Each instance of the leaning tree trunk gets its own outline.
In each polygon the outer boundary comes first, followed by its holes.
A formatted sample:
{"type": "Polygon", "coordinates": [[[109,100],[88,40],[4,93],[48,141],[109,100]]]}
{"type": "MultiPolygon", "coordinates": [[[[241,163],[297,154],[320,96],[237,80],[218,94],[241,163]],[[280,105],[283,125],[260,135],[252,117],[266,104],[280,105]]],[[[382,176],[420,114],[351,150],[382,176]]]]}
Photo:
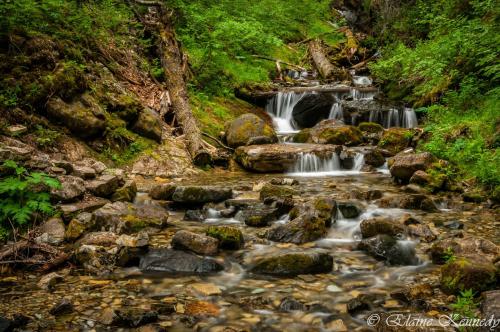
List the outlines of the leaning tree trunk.
{"type": "Polygon", "coordinates": [[[166,79],[166,85],[170,97],[171,107],[182,129],[186,142],[187,148],[192,158],[195,165],[202,166],[209,164],[211,161],[211,156],[207,150],[203,147],[203,142],[201,132],[194,117],[190,107],[186,84],[184,76],[183,55],[176,39],[171,20],[170,19],[171,15],[168,11],[163,2],[157,1],[133,0],[139,4],[148,5],[157,7],[159,16],[151,26],[154,26],[160,38],[160,43],[161,63],[165,73],[166,79]]]}
{"type": "Polygon", "coordinates": [[[325,79],[329,79],[336,70],[335,66],[328,60],[323,51],[320,42],[315,40],[309,42],[309,51],[312,57],[314,64],[321,76],[325,79]]]}

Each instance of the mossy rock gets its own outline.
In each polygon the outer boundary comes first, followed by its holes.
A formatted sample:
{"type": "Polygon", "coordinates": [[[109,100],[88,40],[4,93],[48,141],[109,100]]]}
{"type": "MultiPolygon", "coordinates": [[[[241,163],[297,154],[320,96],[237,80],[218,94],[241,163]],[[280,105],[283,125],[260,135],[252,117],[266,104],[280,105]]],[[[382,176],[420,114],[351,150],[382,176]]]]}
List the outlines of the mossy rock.
{"type": "Polygon", "coordinates": [[[311,136],[311,130],[310,128],[306,128],[304,129],[303,129],[298,133],[293,136],[293,142],[298,143],[306,143],[310,142],[311,136]]]}
{"type": "Polygon", "coordinates": [[[399,128],[390,128],[385,130],[378,144],[378,147],[387,150],[394,155],[410,146],[412,139],[413,135],[413,131],[409,129],[399,128]]]}
{"type": "Polygon", "coordinates": [[[489,196],[490,200],[497,204],[500,203],[500,186],[496,186],[490,193],[489,196]]]}
{"type": "Polygon", "coordinates": [[[132,95],[123,93],[124,94],[108,94],[105,98],[106,108],[108,112],[115,114],[119,117],[124,120],[128,123],[132,123],[136,121],[140,112],[143,108],[139,100],[132,95]]]}
{"type": "Polygon", "coordinates": [[[210,226],[206,231],[206,235],[215,238],[219,240],[219,247],[222,249],[234,250],[238,250],[242,248],[244,244],[244,240],[242,232],[238,229],[233,227],[225,226],[210,226]]]}
{"type": "Polygon", "coordinates": [[[372,122],[362,122],[358,125],[358,129],[362,131],[362,132],[371,133],[379,133],[384,131],[384,129],[380,124],[372,122]]]}
{"type": "Polygon", "coordinates": [[[441,267],[441,287],[444,292],[448,294],[459,294],[459,293],[470,289],[475,293],[480,293],[487,290],[495,288],[498,284],[497,279],[498,276],[496,267],[489,261],[478,255],[471,255],[473,256],[455,257],[449,260],[446,264],[441,267]]]}
{"type": "Polygon", "coordinates": [[[260,199],[263,200],[270,197],[285,198],[291,198],[298,193],[297,192],[297,191],[289,186],[279,185],[273,185],[268,183],[263,186],[263,187],[260,192],[260,199]]]}
{"type": "Polygon", "coordinates": [[[318,217],[324,221],[326,226],[329,227],[331,224],[337,213],[337,206],[336,202],[332,199],[328,198],[318,198],[313,201],[313,205],[314,209],[317,213],[318,217]]]}
{"type": "Polygon", "coordinates": [[[353,126],[338,126],[326,128],[321,131],[318,136],[319,142],[325,144],[333,144],[340,145],[353,146],[358,145],[362,143],[362,135],[361,131],[357,128],[353,126]]]}
{"type": "Polygon", "coordinates": [[[245,145],[248,143],[251,138],[260,137],[268,137],[270,142],[277,142],[277,137],[274,129],[263,120],[254,114],[244,114],[232,121],[225,124],[226,140],[228,145],[234,148],[245,145]]]}
{"type": "Polygon", "coordinates": [[[267,239],[277,242],[301,244],[318,240],[327,234],[327,226],[325,220],[321,218],[314,213],[307,212],[300,215],[291,221],[284,224],[277,225],[268,230],[265,235],[267,239]]]}
{"type": "Polygon", "coordinates": [[[134,180],[129,180],[120,188],[116,190],[113,194],[111,198],[112,201],[120,201],[133,202],[134,199],[137,193],[137,186],[134,180]]]}
{"type": "Polygon", "coordinates": [[[302,274],[330,273],[333,267],[333,258],[326,253],[286,253],[269,257],[267,257],[257,260],[253,265],[251,269],[252,273],[283,276],[294,276],[302,274]]]}

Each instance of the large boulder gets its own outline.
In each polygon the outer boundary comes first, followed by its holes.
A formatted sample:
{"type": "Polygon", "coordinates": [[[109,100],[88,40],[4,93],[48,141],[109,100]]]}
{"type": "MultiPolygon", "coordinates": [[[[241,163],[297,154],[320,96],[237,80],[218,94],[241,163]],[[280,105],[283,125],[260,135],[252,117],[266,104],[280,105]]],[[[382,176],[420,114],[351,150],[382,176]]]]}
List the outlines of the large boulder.
{"type": "Polygon", "coordinates": [[[473,291],[473,293],[485,291],[493,288],[497,286],[497,269],[493,263],[479,255],[473,255],[469,256],[463,256],[454,257],[441,267],[441,277],[440,281],[442,290],[448,294],[458,294],[469,289],[473,291]]]}
{"type": "Polygon", "coordinates": [[[251,265],[250,271],[254,273],[281,276],[294,276],[302,274],[307,274],[330,273],[333,267],[333,258],[326,253],[314,252],[298,252],[296,253],[287,253],[274,255],[258,259],[254,262],[251,265]]]}
{"type": "Polygon", "coordinates": [[[155,111],[149,108],[144,108],[140,113],[135,123],[132,125],[131,130],[137,133],[142,136],[149,138],[158,142],[161,142],[162,134],[162,121],[160,115],[155,111]]]}
{"type": "Polygon", "coordinates": [[[297,191],[290,186],[279,185],[275,185],[268,183],[266,183],[262,188],[259,195],[260,199],[263,200],[273,197],[278,198],[291,198],[298,193],[297,192],[297,191]]]}
{"type": "Polygon", "coordinates": [[[365,152],[364,155],[364,164],[369,165],[377,168],[383,166],[385,162],[385,158],[381,151],[380,150],[375,148],[376,149],[371,149],[365,152]]]}
{"type": "Polygon", "coordinates": [[[203,258],[193,254],[181,251],[169,249],[152,249],[142,258],[139,267],[141,270],[149,272],[163,272],[179,274],[203,274],[219,272],[225,268],[221,264],[214,260],[209,258],[203,258]]]}
{"type": "Polygon", "coordinates": [[[58,201],[65,203],[71,202],[80,199],[84,194],[86,189],[84,180],[78,177],[66,175],[57,177],[61,185],[60,188],[55,188],[51,189],[51,196],[53,200],[58,201]]]}
{"type": "Polygon", "coordinates": [[[327,231],[327,227],[324,219],[313,213],[303,213],[294,219],[284,224],[279,224],[269,229],[266,233],[266,238],[272,241],[279,242],[301,244],[317,240],[326,235],[327,231]]]}
{"type": "Polygon", "coordinates": [[[408,129],[400,128],[390,128],[385,130],[378,144],[378,147],[384,149],[388,151],[393,155],[397,154],[405,149],[410,145],[413,135],[413,131],[408,129]]]}
{"type": "Polygon", "coordinates": [[[410,243],[397,241],[395,238],[385,234],[381,234],[371,238],[362,240],[358,245],[358,249],[362,250],[377,259],[386,261],[390,265],[414,265],[418,264],[418,259],[416,256],[415,249],[410,243]]]}
{"type": "Polygon", "coordinates": [[[478,255],[493,262],[497,260],[500,255],[500,247],[488,240],[482,238],[469,236],[464,238],[449,238],[438,241],[432,245],[429,251],[430,257],[435,264],[443,264],[452,256],[457,256],[478,255]]]}
{"type": "Polygon", "coordinates": [[[426,152],[414,154],[415,153],[404,153],[394,156],[390,163],[390,172],[392,176],[399,180],[406,183],[409,182],[413,175],[417,171],[424,171],[431,167],[434,162],[436,162],[436,158],[431,154],[426,152]]]}
{"type": "Polygon", "coordinates": [[[94,99],[88,95],[84,95],[79,99],[68,104],[58,97],[51,98],[47,103],[46,109],[48,118],[59,122],[69,129],[73,134],[85,138],[94,137],[102,134],[106,127],[105,117],[102,109],[94,99]]]}
{"type": "Polygon", "coordinates": [[[212,237],[183,230],[176,232],[171,242],[174,249],[183,250],[188,250],[201,255],[213,255],[217,254],[219,241],[212,237]]]}
{"type": "Polygon", "coordinates": [[[256,115],[252,114],[245,114],[226,124],[225,128],[227,145],[234,148],[245,145],[251,140],[253,144],[258,144],[259,142],[265,142],[276,143],[278,140],[274,129],[263,120],[256,115]],[[263,139],[267,137],[267,140],[263,139]]]}
{"type": "Polygon", "coordinates": [[[124,184],[123,180],[119,176],[108,174],[103,174],[96,179],[88,182],[86,185],[87,190],[96,196],[101,197],[107,198],[111,196],[120,186],[124,184]]]}
{"type": "Polygon", "coordinates": [[[293,108],[292,114],[295,124],[301,128],[307,128],[312,127],[322,120],[328,118],[332,106],[335,101],[335,97],[332,94],[318,93],[316,94],[308,94],[301,98],[293,108]]]}
{"type": "Polygon", "coordinates": [[[250,146],[242,146],[236,149],[235,154],[236,161],[247,170],[266,173],[273,172],[285,172],[289,170],[294,166],[301,155],[308,154],[313,154],[321,158],[331,158],[333,153],[340,153],[343,147],[332,145],[306,144],[297,145],[291,144],[268,144],[270,145],[250,146]]]}
{"type": "Polygon", "coordinates": [[[308,131],[307,143],[330,144],[352,146],[358,145],[362,143],[362,134],[360,130],[354,126],[346,125],[336,120],[323,120],[308,131]]]}
{"type": "Polygon", "coordinates": [[[156,185],[150,190],[149,195],[152,199],[161,200],[171,200],[174,192],[176,188],[176,186],[171,184],[159,184],[157,185],[156,185]]]}
{"type": "Polygon", "coordinates": [[[231,188],[218,187],[210,186],[177,186],[174,191],[172,195],[172,200],[175,202],[189,204],[202,204],[206,203],[213,202],[217,203],[232,198],[233,193],[231,188]]]}
{"type": "Polygon", "coordinates": [[[155,205],[139,206],[124,202],[116,202],[112,203],[109,203],[94,212],[95,224],[95,228],[115,232],[118,234],[136,232],[146,227],[161,228],[167,225],[168,213],[162,206],[155,205]]]}
{"type": "Polygon", "coordinates": [[[403,235],[407,232],[406,226],[398,221],[389,218],[383,217],[376,217],[369,219],[363,220],[360,225],[361,233],[363,238],[367,238],[375,236],[380,234],[384,234],[396,237],[399,237],[403,235]]]}

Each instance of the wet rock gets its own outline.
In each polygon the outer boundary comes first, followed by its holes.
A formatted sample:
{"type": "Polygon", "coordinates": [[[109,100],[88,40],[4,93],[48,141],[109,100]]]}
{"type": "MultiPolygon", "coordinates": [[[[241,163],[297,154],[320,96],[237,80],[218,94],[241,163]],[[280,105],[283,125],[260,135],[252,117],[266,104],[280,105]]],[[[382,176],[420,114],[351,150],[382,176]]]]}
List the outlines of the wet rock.
{"type": "Polygon", "coordinates": [[[65,239],[69,241],[73,241],[77,239],[85,232],[92,229],[95,224],[94,219],[92,214],[87,212],[83,212],[78,215],[70,221],[66,230],[65,235],[65,239]]]}
{"type": "Polygon", "coordinates": [[[335,98],[329,94],[319,93],[317,94],[307,94],[299,100],[297,104],[293,107],[292,116],[294,121],[300,128],[308,128],[312,127],[322,120],[327,119],[329,115],[332,105],[335,101],[335,98]]]}
{"type": "Polygon", "coordinates": [[[270,207],[264,204],[259,204],[254,206],[250,209],[243,210],[237,217],[237,219],[242,220],[247,226],[254,227],[265,227],[269,225],[273,221],[277,220],[280,216],[279,212],[277,208],[270,207]]]}
{"type": "Polygon", "coordinates": [[[277,216],[280,216],[285,214],[291,211],[295,205],[295,203],[292,198],[287,197],[283,198],[275,197],[269,197],[265,199],[264,200],[264,204],[269,207],[277,210],[276,211],[277,216]]]}
{"type": "Polygon", "coordinates": [[[223,270],[223,266],[215,260],[207,258],[202,258],[193,254],[181,251],[168,249],[151,249],[143,258],[140,263],[140,269],[144,271],[167,272],[172,273],[195,274],[204,274],[217,272],[223,270]]]}
{"type": "MultiPolygon", "coordinates": [[[[500,290],[494,290],[490,291],[482,292],[481,297],[482,299],[480,309],[482,318],[488,319],[492,317],[498,320],[500,317],[500,290]]],[[[484,331],[490,330],[489,327],[484,331]]]]}
{"type": "Polygon", "coordinates": [[[384,129],[380,124],[372,122],[361,122],[358,126],[359,130],[360,130],[365,134],[376,134],[381,133],[385,130],[384,129]]]}
{"type": "Polygon", "coordinates": [[[332,153],[340,152],[341,146],[328,145],[306,144],[297,145],[287,144],[267,144],[269,145],[249,146],[242,146],[236,149],[235,154],[236,161],[244,168],[250,171],[266,173],[279,172],[283,172],[287,171],[293,167],[301,153],[311,153],[317,155],[318,157],[331,158],[332,153]]]}
{"type": "Polygon", "coordinates": [[[155,186],[154,186],[149,193],[149,195],[152,199],[161,200],[171,200],[173,195],[176,188],[176,186],[171,184],[160,184],[155,186]]]}
{"type": "Polygon", "coordinates": [[[254,114],[244,114],[225,125],[226,140],[229,146],[234,148],[252,143],[255,144],[263,144],[276,143],[278,140],[274,129],[263,120],[254,114]],[[258,140],[262,141],[264,138],[267,143],[259,143],[258,140]]]}
{"type": "Polygon", "coordinates": [[[324,220],[314,214],[307,213],[303,213],[296,218],[284,224],[275,225],[266,232],[266,238],[272,241],[299,244],[305,243],[317,240],[326,235],[327,229],[324,220]]]}
{"type": "Polygon", "coordinates": [[[418,263],[418,259],[415,254],[415,248],[409,244],[407,245],[400,242],[388,235],[382,234],[371,238],[362,240],[358,245],[358,249],[362,250],[377,259],[386,261],[390,265],[415,265],[418,263]]]}
{"type": "Polygon", "coordinates": [[[285,297],[281,302],[279,306],[279,311],[285,312],[296,311],[305,311],[306,309],[305,305],[291,297],[285,297]]]}
{"type": "Polygon", "coordinates": [[[462,194],[462,198],[464,202],[481,203],[487,200],[487,195],[485,192],[478,190],[473,190],[465,192],[462,194]]]}
{"type": "Polygon", "coordinates": [[[434,241],[437,237],[437,235],[432,231],[428,225],[424,225],[418,224],[420,225],[409,225],[408,228],[408,234],[412,236],[419,237],[422,241],[426,242],[430,242],[434,241]]]}
{"type": "Polygon", "coordinates": [[[353,190],[351,192],[351,197],[356,199],[361,200],[371,201],[377,199],[382,198],[383,194],[382,191],[378,190],[369,190],[365,191],[353,190]]]}
{"type": "Polygon", "coordinates": [[[63,276],[55,272],[53,272],[48,274],[41,277],[37,285],[39,288],[44,290],[51,291],[53,290],[55,286],[63,280],[63,276]]]}
{"type": "Polygon", "coordinates": [[[419,284],[408,286],[401,290],[395,291],[391,293],[391,297],[397,300],[414,305],[420,305],[421,302],[432,298],[434,294],[433,288],[429,284],[425,283],[423,284],[419,284]]]}
{"type": "Polygon", "coordinates": [[[146,137],[156,141],[157,142],[161,142],[162,136],[162,122],[159,113],[147,107],[142,109],[135,123],[131,126],[131,130],[136,133],[144,137],[146,137]]]}
{"type": "Polygon", "coordinates": [[[110,232],[89,232],[84,235],[78,242],[81,245],[91,245],[102,246],[106,247],[115,245],[118,238],[118,235],[114,233],[110,232]]]}
{"type": "Polygon", "coordinates": [[[67,221],[71,220],[74,216],[84,212],[92,212],[106,205],[109,201],[102,198],[98,198],[92,197],[88,199],[81,202],[70,204],[60,205],[59,208],[62,214],[63,220],[67,221]]]}
{"type": "Polygon", "coordinates": [[[431,154],[427,152],[413,154],[415,153],[405,153],[399,154],[394,157],[391,162],[390,171],[391,175],[397,179],[407,184],[415,172],[420,171],[425,171],[432,166],[433,163],[437,161],[435,157],[431,154]]]}
{"type": "Polygon", "coordinates": [[[385,158],[381,151],[377,149],[371,149],[364,153],[364,161],[366,165],[369,165],[377,168],[383,166],[385,162],[385,158]]]}
{"type": "Polygon", "coordinates": [[[233,193],[231,188],[226,188],[210,186],[177,186],[172,196],[172,200],[179,203],[190,204],[202,204],[212,202],[221,202],[228,199],[232,198],[233,193]]]}
{"type": "Polygon", "coordinates": [[[424,171],[422,170],[416,170],[418,171],[414,172],[409,181],[410,184],[415,184],[423,186],[427,185],[430,181],[430,175],[424,171]]]}
{"type": "Polygon", "coordinates": [[[191,288],[196,291],[196,292],[205,296],[219,295],[223,292],[222,291],[217,285],[210,283],[195,283],[190,285],[190,289],[191,288]]]}
{"type": "Polygon", "coordinates": [[[262,187],[262,188],[259,196],[261,200],[263,200],[270,197],[281,198],[291,198],[298,193],[297,192],[296,190],[289,186],[279,185],[274,185],[267,183],[262,187]]]}
{"type": "Polygon", "coordinates": [[[387,208],[396,208],[407,209],[422,210],[428,212],[437,212],[438,208],[431,198],[426,195],[420,194],[410,194],[406,195],[387,197],[380,200],[380,206],[387,208]]]}
{"type": "Polygon", "coordinates": [[[333,258],[329,255],[325,253],[313,252],[302,252],[300,253],[287,253],[274,255],[258,259],[251,266],[250,271],[254,273],[281,276],[294,276],[302,274],[308,274],[329,273],[333,267],[333,258]]]}
{"type": "Polygon", "coordinates": [[[104,247],[92,245],[80,245],[74,254],[76,260],[79,264],[83,266],[86,271],[93,274],[105,274],[111,272],[114,266],[116,257],[116,251],[114,250],[107,251],[104,247]]]}
{"type": "Polygon", "coordinates": [[[244,240],[242,232],[238,229],[234,227],[226,226],[210,226],[206,231],[206,235],[214,238],[219,240],[219,246],[221,249],[236,250],[243,248],[244,244],[244,240]]]}
{"type": "Polygon", "coordinates": [[[97,229],[102,229],[114,232],[118,234],[135,232],[147,227],[161,228],[167,225],[168,212],[160,206],[155,205],[139,206],[123,202],[115,202],[113,203],[109,203],[94,212],[95,221],[97,229]]]}
{"type": "Polygon", "coordinates": [[[104,112],[96,101],[88,95],[85,95],[84,97],[69,104],[58,98],[51,98],[46,105],[47,115],[49,119],[62,123],[66,127],[75,135],[85,138],[94,137],[103,134],[106,126],[104,112]]]}
{"type": "Polygon", "coordinates": [[[210,302],[202,301],[195,301],[193,302],[188,302],[185,306],[185,314],[194,317],[192,318],[199,317],[205,317],[210,316],[217,317],[220,313],[220,309],[217,305],[210,302]]]}
{"type": "Polygon", "coordinates": [[[264,136],[256,136],[258,137],[253,137],[249,139],[246,145],[250,146],[251,145],[258,145],[269,144],[273,144],[278,142],[278,140],[276,136],[272,137],[264,136]]]}
{"type": "Polygon", "coordinates": [[[362,213],[362,209],[361,208],[357,203],[353,202],[337,202],[337,206],[338,210],[343,214],[341,215],[345,218],[356,218],[362,213]]]}
{"type": "Polygon", "coordinates": [[[269,183],[273,185],[285,185],[289,186],[298,185],[299,183],[299,181],[295,179],[291,178],[272,178],[269,183]]]}
{"type": "Polygon", "coordinates": [[[388,151],[393,155],[397,154],[405,149],[410,145],[413,135],[413,131],[409,129],[399,128],[390,128],[385,130],[378,144],[378,147],[384,149],[388,151]]]}
{"type": "Polygon", "coordinates": [[[494,288],[497,284],[497,271],[495,265],[489,261],[489,260],[478,255],[471,255],[469,256],[459,256],[449,260],[446,264],[441,267],[441,279],[440,277],[441,289],[447,294],[458,294],[463,291],[471,289],[473,293],[485,291],[494,288]]]}
{"type": "Polygon", "coordinates": [[[87,190],[88,190],[96,196],[101,197],[107,198],[111,196],[123,183],[123,182],[118,176],[105,174],[100,176],[96,179],[88,182],[86,185],[87,190]]]}
{"type": "Polygon", "coordinates": [[[371,302],[369,298],[364,295],[360,295],[348,301],[347,306],[347,312],[351,314],[352,314],[365,310],[369,310],[371,306],[371,302]]]}
{"type": "Polygon", "coordinates": [[[39,230],[42,235],[36,238],[36,243],[45,243],[53,245],[57,245],[61,244],[64,240],[65,232],[65,227],[64,223],[62,219],[57,217],[53,217],[44,222],[39,228],[39,230]]]}
{"type": "Polygon", "coordinates": [[[138,234],[133,236],[129,235],[123,234],[118,237],[115,242],[118,246],[123,247],[136,248],[140,248],[145,247],[149,245],[149,236],[147,233],[143,232],[139,232],[138,234]]]}
{"type": "Polygon", "coordinates": [[[260,200],[254,199],[242,199],[238,198],[236,199],[230,199],[225,201],[225,206],[229,208],[233,207],[237,210],[251,208],[252,206],[260,204],[260,200]]]}
{"type": "Polygon", "coordinates": [[[456,256],[479,255],[491,261],[495,261],[500,254],[500,248],[494,243],[486,239],[469,236],[461,239],[453,238],[449,238],[441,240],[433,244],[430,250],[429,254],[434,264],[444,264],[452,255],[456,256]]]}
{"type": "Polygon", "coordinates": [[[86,189],[84,180],[78,177],[72,176],[63,175],[58,177],[61,187],[57,189],[51,189],[51,196],[53,200],[65,203],[72,202],[81,198],[84,194],[86,189]]]}
{"type": "Polygon", "coordinates": [[[451,230],[456,230],[463,229],[464,228],[464,224],[461,222],[457,220],[451,220],[443,222],[442,226],[446,228],[453,229],[451,230]]]}
{"type": "Polygon", "coordinates": [[[218,249],[219,241],[213,237],[203,235],[183,230],[176,232],[172,239],[172,245],[173,249],[184,250],[189,250],[197,254],[204,255],[217,255],[218,249]]]}
{"type": "Polygon", "coordinates": [[[129,180],[124,183],[122,187],[118,188],[112,195],[111,197],[111,201],[116,202],[114,201],[133,202],[136,196],[137,192],[137,186],[134,180],[129,180]]]}
{"type": "Polygon", "coordinates": [[[363,137],[361,131],[357,128],[353,126],[343,124],[337,120],[323,120],[308,131],[309,135],[307,143],[326,144],[331,144],[349,146],[355,146],[361,144],[363,137]]]}
{"type": "Polygon", "coordinates": [[[202,210],[196,209],[198,210],[186,210],[186,211],[184,215],[183,220],[190,221],[196,221],[203,222],[201,221],[205,220],[205,216],[202,210]]]}
{"type": "Polygon", "coordinates": [[[363,220],[360,225],[361,233],[364,238],[369,238],[380,234],[384,234],[395,237],[401,237],[407,233],[407,228],[402,224],[398,221],[389,218],[383,217],[377,217],[369,219],[363,220]]]}
{"type": "Polygon", "coordinates": [[[122,327],[129,328],[135,328],[144,325],[156,322],[158,319],[158,313],[154,311],[136,308],[130,309],[121,309],[105,308],[100,318],[100,322],[105,325],[109,325],[122,327]]]}
{"type": "Polygon", "coordinates": [[[333,199],[321,197],[312,201],[304,202],[306,203],[297,206],[292,209],[289,214],[289,218],[293,220],[297,218],[303,214],[306,214],[317,217],[324,222],[326,227],[330,227],[335,218],[337,214],[337,203],[333,199]]]}
{"type": "Polygon", "coordinates": [[[54,316],[59,316],[67,314],[72,313],[74,309],[73,305],[70,300],[64,298],[64,299],[61,300],[56,304],[49,310],[49,313],[54,316]]]}

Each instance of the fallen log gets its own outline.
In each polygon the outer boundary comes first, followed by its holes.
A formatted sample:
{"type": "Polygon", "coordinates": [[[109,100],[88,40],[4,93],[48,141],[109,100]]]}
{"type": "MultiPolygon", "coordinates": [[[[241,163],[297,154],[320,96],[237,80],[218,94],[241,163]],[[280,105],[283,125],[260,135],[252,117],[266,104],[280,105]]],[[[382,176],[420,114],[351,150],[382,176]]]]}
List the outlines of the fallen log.
{"type": "Polygon", "coordinates": [[[312,57],[315,66],[322,77],[322,78],[327,79],[333,75],[336,70],[335,66],[328,60],[323,51],[320,42],[317,40],[313,40],[309,42],[309,51],[312,57]]]}

